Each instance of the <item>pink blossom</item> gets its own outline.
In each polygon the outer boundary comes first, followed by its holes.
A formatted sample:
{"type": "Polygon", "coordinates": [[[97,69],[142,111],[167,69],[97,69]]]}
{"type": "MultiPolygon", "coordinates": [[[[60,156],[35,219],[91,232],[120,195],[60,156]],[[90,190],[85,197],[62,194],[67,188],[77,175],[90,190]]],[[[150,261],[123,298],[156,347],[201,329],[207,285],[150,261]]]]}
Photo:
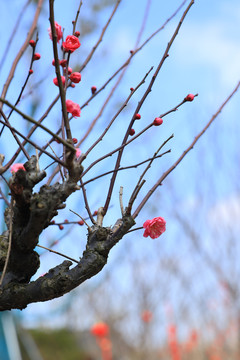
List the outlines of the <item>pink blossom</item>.
{"type": "Polygon", "coordinates": [[[10,167],[10,169],[11,173],[16,172],[21,169],[25,171],[27,170],[25,169],[23,164],[21,163],[16,163],[14,164],[10,167]]]}
{"type": "Polygon", "coordinates": [[[78,148],[76,148],[76,157],[78,158],[81,154],[81,150],[78,148]]]}
{"type": "Polygon", "coordinates": [[[70,100],[66,100],[66,104],[67,112],[71,113],[74,117],[80,117],[81,110],[79,105],[70,100]]]}
{"type": "Polygon", "coordinates": [[[150,236],[153,239],[157,238],[161,235],[166,231],[166,222],[164,218],[160,217],[156,217],[151,220],[148,220],[144,222],[143,226],[145,230],[143,236],[146,237],[150,236]]]}
{"type": "Polygon", "coordinates": [[[80,44],[79,40],[76,36],[72,35],[68,35],[66,38],[65,42],[62,43],[64,44],[62,44],[65,51],[68,51],[73,52],[78,48],[79,48],[81,44],[80,44]]]}
{"type": "MultiPolygon", "coordinates": [[[[55,29],[57,37],[57,38],[58,44],[61,39],[63,34],[62,31],[61,27],[55,20],[55,29]]],[[[51,26],[48,30],[50,39],[52,40],[52,35],[51,26]]]]}
{"type": "Polygon", "coordinates": [[[91,334],[99,338],[100,338],[108,336],[109,332],[109,327],[106,323],[102,322],[98,322],[93,325],[90,330],[91,334]]]}

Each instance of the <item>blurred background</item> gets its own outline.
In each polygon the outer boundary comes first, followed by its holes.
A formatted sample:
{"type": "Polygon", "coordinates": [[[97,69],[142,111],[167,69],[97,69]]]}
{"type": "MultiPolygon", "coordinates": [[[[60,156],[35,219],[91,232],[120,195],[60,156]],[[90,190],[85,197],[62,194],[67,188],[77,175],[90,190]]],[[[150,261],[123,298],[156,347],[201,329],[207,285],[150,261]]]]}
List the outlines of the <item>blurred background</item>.
{"type": "MultiPolygon", "coordinates": [[[[195,147],[155,192],[136,220],[139,227],[147,219],[162,215],[167,221],[167,231],[158,239],[143,238],[143,230],[131,232],[111,251],[108,262],[102,272],[62,298],[45,303],[29,305],[24,311],[2,312],[0,330],[0,359],[46,360],[50,359],[87,360],[110,359],[99,344],[99,338],[90,333],[93,323],[103,322],[110,326],[106,346],[116,360],[170,359],[175,360],[200,360],[240,359],[240,314],[239,295],[240,255],[239,232],[240,228],[239,149],[239,93],[236,93],[195,147]]],[[[210,2],[197,0],[187,16],[151,92],[141,110],[141,120],[134,125],[136,133],[160,115],[176,106],[188,93],[199,94],[193,102],[184,104],[179,110],[166,116],[161,127],[153,127],[130,145],[123,157],[122,166],[129,166],[152,156],[157,147],[173,133],[175,137],[164,146],[172,152],[154,162],[134,208],[162,174],[174,163],[219,108],[240,80],[240,3],[236,0],[214,0],[210,2]]],[[[91,95],[91,86],[101,87],[126,60],[138,41],[140,45],[169,19],[182,2],[174,0],[133,1],[122,1],[99,47],[82,74],[82,81],[73,89],[68,89],[68,97],[82,106],[91,95]]],[[[92,132],[81,145],[81,150],[85,152],[104,129],[130,93],[130,87],[136,87],[152,66],[156,68],[188,2],[166,25],[132,60],[121,80],[117,75],[101,93],[82,109],[81,117],[72,121],[72,134],[80,140],[95,117],[99,118],[92,132]],[[103,105],[119,79],[119,84],[107,104],[103,105]]],[[[39,39],[36,51],[41,54],[41,59],[33,64],[34,71],[24,92],[19,108],[38,120],[59,92],[52,80],[55,76],[51,41],[48,34],[49,22],[48,1],[44,1],[38,24],[39,39]]],[[[4,85],[13,61],[25,38],[36,10],[37,1],[10,1],[0,3],[0,35],[1,41],[0,64],[0,87],[4,85]]],[[[67,207],[55,218],[56,224],[64,224],[62,232],[57,225],[51,226],[41,235],[40,244],[75,258],[79,258],[86,244],[86,227],[71,223],[80,220],[68,210],[73,210],[86,218],[83,196],[75,193],[67,202],[67,207]]],[[[97,41],[117,1],[110,0],[102,1],[83,1],[76,30],[80,31],[81,48],[71,56],[70,65],[76,72],[97,41]]],[[[104,141],[91,152],[86,162],[86,168],[95,159],[110,151],[119,144],[137,105],[150,80],[150,74],[145,84],[140,87],[108,133],[104,141]]],[[[121,216],[118,197],[119,187],[123,185],[123,200],[125,205],[143,169],[139,167],[119,173],[109,212],[104,221],[104,226],[111,226],[121,216]]],[[[79,1],[67,2],[60,0],[55,2],[55,20],[64,27],[64,36],[71,33],[79,1]]],[[[31,55],[30,46],[19,62],[6,99],[14,103],[28,74],[31,55]]],[[[103,205],[111,175],[87,184],[87,191],[90,207],[93,212],[103,205]]],[[[41,265],[35,279],[64,260],[57,255],[38,249],[41,254],[41,265]]],[[[5,154],[7,162],[18,148],[6,128],[0,140],[0,152],[5,154]]],[[[61,119],[61,110],[59,101],[43,123],[53,130],[58,129],[61,119]]],[[[114,156],[96,165],[87,175],[86,180],[113,168],[114,156]]],[[[12,124],[24,133],[28,132],[30,124],[14,114],[12,124]]],[[[42,147],[49,140],[48,135],[40,130],[31,137],[42,147]]],[[[41,169],[49,165],[49,159],[43,155],[40,160],[41,169]]],[[[53,143],[55,153],[61,153],[60,144],[53,143]]],[[[8,196],[4,181],[0,180],[2,191],[8,196]]],[[[3,213],[6,204],[1,199],[0,206],[3,213]]],[[[20,155],[16,162],[25,162],[24,156],[20,155]]],[[[29,145],[29,153],[36,154],[29,145]]],[[[2,219],[2,232],[6,229],[2,219]]],[[[51,176],[51,166],[47,171],[51,176]]]]}

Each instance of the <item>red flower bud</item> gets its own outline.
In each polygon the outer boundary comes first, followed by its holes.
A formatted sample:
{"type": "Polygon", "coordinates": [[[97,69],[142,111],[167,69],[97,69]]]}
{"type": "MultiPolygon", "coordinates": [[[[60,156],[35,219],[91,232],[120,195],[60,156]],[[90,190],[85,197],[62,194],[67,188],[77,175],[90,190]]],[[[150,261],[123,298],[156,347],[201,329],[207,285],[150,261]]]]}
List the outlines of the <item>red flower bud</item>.
{"type": "Polygon", "coordinates": [[[33,74],[33,70],[31,68],[29,71],[29,74],[33,74]]]}
{"type": "Polygon", "coordinates": [[[81,36],[80,35],[80,32],[78,31],[77,31],[73,34],[77,37],[81,36]]]}
{"type": "Polygon", "coordinates": [[[158,126],[162,124],[163,123],[163,119],[158,117],[156,117],[153,122],[154,127],[155,126],[158,126]]]}
{"type": "Polygon", "coordinates": [[[63,225],[59,225],[59,229],[62,230],[64,229],[64,226],[63,225]]]}
{"type": "Polygon", "coordinates": [[[55,66],[55,59],[52,60],[52,65],[55,66]]]}
{"type": "Polygon", "coordinates": [[[131,86],[130,91],[134,91],[134,88],[132,87],[131,86]]]}
{"type": "MultiPolygon", "coordinates": [[[[59,86],[57,77],[53,79],[53,83],[57,86],[59,86]]],[[[64,87],[65,83],[65,77],[63,76],[61,76],[62,82],[64,87]]]]}
{"type": "Polygon", "coordinates": [[[188,94],[185,98],[184,100],[187,101],[193,101],[194,99],[194,95],[192,94],[188,94]]]}
{"type": "Polygon", "coordinates": [[[34,60],[39,60],[41,57],[42,56],[38,53],[35,53],[33,59],[34,60]]]}
{"type": "Polygon", "coordinates": [[[34,40],[30,40],[29,43],[29,44],[31,47],[35,47],[36,46],[36,42],[34,40]]]}
{"type": "Polygon", "coordinates": [[[135,115],[134,119],[138,120],[141,119],[141,115],[139,113],[135,114],[135,115]]]}
{"type": "Polygon", "coordinates": [[[81,226],[85,225],[84,224],[84,222],[85,221],[82,220],[78,221],[78,224],[81,226]]]}
{"type": "Polygon", "coordinates": [[[81,74],[79,72],[75,72],[70,75],[70,80],[75,83],[79,83],[81,80],[81,74]]]}
{"type": "Polygon", "coordinates": [[[72,141],[73,139],[73,144],[76,144],[78,142],[77,138],[73,138],[72,141]]]}
{"type": "Polygon", "coordinates": [[[59,61],[59,63],[62,67],[66,67],[67,63],[67,60],[65,59],[63,59],[59,61]]]}
{"type": "Polygon", "coordinates": [[[91,89],[92,94],[93,94],[97,91],[97,87],[96,86],[92,86],[91,89]]]}
{"type": "Polygon", "coordinates": [[[130,129],[129,134],[131,136],[133,136],[135,134],[135,130],[134,129],[130,129]]]}
{"type": "Polygon", "coordinates": [[[99,213],[98,212],[96,209],[93,214],[93,216],[95,216],[99,213]]]}
{"type": "Polygon", "coordinates": [[[71,74],[72,72],[72,68],[68,67],[68,74],[71,74]]]}

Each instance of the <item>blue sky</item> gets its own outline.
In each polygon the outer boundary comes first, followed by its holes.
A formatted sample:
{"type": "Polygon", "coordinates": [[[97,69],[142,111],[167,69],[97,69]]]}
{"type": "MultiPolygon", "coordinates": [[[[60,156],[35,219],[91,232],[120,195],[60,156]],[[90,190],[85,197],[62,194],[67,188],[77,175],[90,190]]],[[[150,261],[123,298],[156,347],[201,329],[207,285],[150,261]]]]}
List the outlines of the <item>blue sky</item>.
{"type": "MultiPolygon", "coordinates": [[[[189,93],[200,94],[192,103],[186,104],[175,113],[165,118],[163,126],[155,131],[144,135],[137,148],[133,147],[123,161],[126,165],[152,153],[151,144],[162,142],[174,132],[175,136],[170,145],[172,152],[154,167],[148,178],[148,186],[171,165],[191,142],[196,134],[200,131],[240,80],[240,6],[239,1],[196,1],[191,9],[181,29],[150,95],[141,110],[142,122],[136,124],[135,130],[138,131],[155,117],[176,105],[189,93]]],[[[235,163],[240,160],[236,153],[239,129],[239,94],[236,94],[231,102],[189,155],[169,178],[168,185],[164,191],[164,185],[138,218],[140,224],[149,216],[166,216],[168,220],[168,232],[155,243],[149,243],[139,234],[137,246],[144,248],[149,246],[153,252],[163,246],[167,253],[173,251],[176,237],[179,230],[177,223],[171,216],[171,209],[176,204],[187,213],[196,211],[199,201],[199,190],[203,188],[205,206],[201,205],[204,210],[203,220],[209,215],[216,224],[216,214],[220,211],[220,218],[227,219],[222,214],[222,208],[226,209],[228,214],[232,212],[232,199],[236,199],[237,193],[235,163]],[[211,173],[209,184],[205,179],[211,173]],[[171,189],[175,190],[172,198],[171,189]]],[[[69,91],[71,99],[81,104],[89,97],[91,85],[100,86],[127,58],[136,41],[138,28],[143,16],[145,5],[139,6],[139,1],[123,1],[106,34],[104,40],[92,61],[82,74],[82,81],[76,89],[69,91]]],[[[140,52],[126,73],[124,81],[105,112],[102,121],[97,127],[98,132],[103,127],[129,93],[129,88],[139,82],[152,65],[156,67],[167,44],[180,18],[180,14],[140,52]]],[[[42,56],[41,60],[34,65],[35,76],[30,84],[34,84],[36,78],[44,80],[42,85],[32,99],[42,98],[43,104],[36,114],[36,118],[46,108],[48,101],[56,96],[58,90],[52,83],[54,70],[51,64],[52,56],[48,34],[48,10],[47,2],[39,22],[39,41],[37,50],[42,56]]],[[[174,1],[163,2],[152,0],[150,11],[145,30],[142,36],[142,41],[165,22],[180,2],[174,1]]],[[[142,87],[122,114],[103,147],[101,145],[90,157],[112,148],[128,122],[145,88],[142,87]]],[[[6,32],[10,34],[22,2],[0,3],[1,23],[0,27],[1,49],[5,49],[8,39],[6,32]]],[[[109,89],[82,111],[81,118],[73,122],[74,134],[78,137],[98,111],[109,89]]],[[[66,10],[66,1],[60,0],[55,2],[56,19],[65,29],[66,34],[70,33],[72,21],[78,1],[69,2],[66,10]]],[[[12,59],[25,35],[34,9],[30,9],[24,18],[3,69],[0,74],[0,83],[2,87],[12,59]]],[[[30,51],[21,61],[14,79],[14,86],[9,91],[7,98],[10,102],[14,102],[16,90],[21,88],[22,80],[25,78],[30,55],[30,51]]],[[[73,55],[71,66],[75,66],[83,60],[97,39],[97,33],[80,38],[82,44],[75,58],[73,55]]],[[[65,251],[71,256],[84,247],[84,241],[80,243],[61,241],[57,250],[65,251]]],[[[101,202],[101,190],[107,183],[99,182],[97,193],[94,185],[89,186],[90,202],[93,209],[101,202]]],[[[119,186],[124,185],[124,198],[126,202],[131,189],[131,177],[121,174],[117,182],[115,197],[117,199],[119,186]]],[[[118,199],[113,202],[111,214],[105,221],[110,226],[119,214],[118,199]]],[[[41,270],[42,274],[47,270],[50,260],[54,267],[60,260],[49,255],[44,255],[41,270]]],[[[60,236],[57,228],[45,234],[42,244],[46,245],[53,239],[60,236]]],[[[111,10],[110,6],[96,19],[101,29],[111,10]]],[[[0,151],[9,153],[9,137],[4,136],[0,144],[0,151]]],[[[67,205],[76,211],[83,205],[81,197],[67,205]]],[[[45,306],[30,305],[24,314],[30,314],[38,309],[46,310],[45,306]]],[[[48,120],[48,124],[57,120],[59,112],[59,105],[48,120]]],[[[83,17],[89,15],[88,3],[83,2],[81,13],[83,17]]],[[[234,202],[234,219],[239,217],[240,209],[234,202]]],[[[95,137],[91,137],[83,146],[82,151],[86,150],[95,137]]],[[[41,138],[33,138],[43,144],[48,140],[44,133],[41,138]]],[[[60,221],[69,216],[69,209],[58,217],[60,221]]],[[[118,256],[118,250],[114,249],[110,266],[118,256]]],[[[79,229],[71,231],[71,238],[78,237],[79,229]]],[[[109,159],[100,169],[112,165],[109,159]]],[[[29,105],[22,103],[23,108],[29,112],[29,105]]],[[[84,239],[85,231],[81,229],[81,237],[84,239]]],[[[15,144],[11,141],[11,152],[15,144]]]]}

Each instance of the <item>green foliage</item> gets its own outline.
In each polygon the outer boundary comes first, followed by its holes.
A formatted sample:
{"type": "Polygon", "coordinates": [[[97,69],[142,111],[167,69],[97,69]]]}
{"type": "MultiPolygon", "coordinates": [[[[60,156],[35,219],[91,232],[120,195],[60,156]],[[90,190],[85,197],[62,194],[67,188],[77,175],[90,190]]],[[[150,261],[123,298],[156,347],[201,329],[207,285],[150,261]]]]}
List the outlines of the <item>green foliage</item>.
{"type": "MultiPolygon", "coordinates": [[[[54,359],[63,360],[85,360],[88,358],[86,354],[79,347],[73,333],[67,329],[50,330],[48,329],[31,329],[30,332],[44,360],[50,360],[54,359]]],[[[28,356],[24,356],[23,360],[28,360],[28,356]]]]}
{"type": "Polygon", "coordinates": [[[103,8],[108,6],[113,5],[116,3],[116,0],[102,0],[101,2],[97,1],[92,5],[92,7],[93,11],[97,12],[103,10],[103,8]]]}

